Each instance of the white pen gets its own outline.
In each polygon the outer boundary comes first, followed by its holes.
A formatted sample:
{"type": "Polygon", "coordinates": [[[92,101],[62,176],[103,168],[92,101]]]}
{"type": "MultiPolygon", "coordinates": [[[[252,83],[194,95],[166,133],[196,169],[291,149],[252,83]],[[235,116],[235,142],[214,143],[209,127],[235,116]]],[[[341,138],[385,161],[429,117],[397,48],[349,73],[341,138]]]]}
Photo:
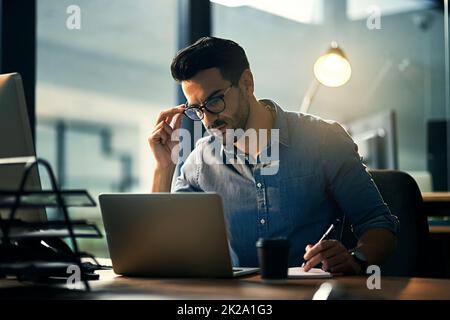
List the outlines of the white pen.
{"type": "MultiPolygon", "coordinates": [[[[319,243],[329,236],[329,235],[335,228],[340,222],[341,221],[338,217],[330,226],[320,239],[318,242],[319,243]]],[[[305,263],[304,261],[301,266],[302,267],[304,267],[305,263]]]]}

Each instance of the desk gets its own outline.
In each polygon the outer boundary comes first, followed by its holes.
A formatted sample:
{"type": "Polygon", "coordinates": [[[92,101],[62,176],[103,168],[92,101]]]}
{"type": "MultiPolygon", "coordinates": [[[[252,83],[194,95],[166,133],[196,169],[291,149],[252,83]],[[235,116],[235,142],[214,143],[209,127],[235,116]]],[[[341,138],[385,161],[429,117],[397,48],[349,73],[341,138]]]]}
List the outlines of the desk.
{"type": "Polygon", "coordinates": [[[366,277],[358,276],[343,276],[330,279],[292,279],[281,285],[271,285],[263,283],[259,275],[251,275],[237,279],[159,279],[129,278],[115,275],[112,270],[98,271],[100,275],[100,280],[90,282],[92,289],[90,293],[75,292],[67,290],[61,290],[55,293],[41,288],[32,287],[28,284],[20,283],[11,279],[0,279],[0,298],[16,298],[14,297],[49,299],[55,298],[84,299],[231,299],[235,300],[246,299],[264,299],[269,300],[286,299],[290,300],[305,299],[310,299],[322,282],[330,281],[340,286],[351,299],[441,299],[450,300],[450,280],[446,279],[387,277],[381,277],[381,290],[368,290],[366,284],[366,277]]]}
{"type": "MultiPolygon", "coordinates": [[[[262,283],[260,276],[256,275],[249,276],[238,279],[224,280],[198,280],[180,279],[176,280],[164,279],[134,279],[117,276],[111,271],[102,271],[101,280],[93,285],[94,290],[109,290],[133,293],[148,293],[161,294],[165,296],[193,299],[301,299],[310,299],[321,283],[327,281],[323,279],[311,279],[305,280],[291,279],[284,285],[271,285],[262,283]]],[[[362,299],[450,299],[450,280],[391,277],[382,278],[381,283],[382,290],[368,290],[366,284],[367,277],[356,276],[342,277],[334,277],[331,281],[341,286],[351,298],[362,299]]]]}
{"type": "Polygon", "coordinates": [[[434,235],[432,236],[439,234],[450,235],[450,226],[440,226],[430,225],[429,228],[429,232],[434,235]]]}
{"type": "Polygon", "coordinates": [[[438,221],[429,223],[429,229],[431,241],[430,247],[431,257],[430,265],[439,266],[443,269],[433,276],[443,276],[449,278],[450,276],[450,226],[445,221],[441,222],[438,220],[446,216],[450,216],[450,192],[423,192],[422,197],[424,202],[423,206],[425,214],[429,217],[437,217],[438,221]]]}
{"type": "Polygon", "coordinates": [[[427,202],[450,202],[450,192],[422,192],[422,196],[424,201],[427,202]]]}
{"type": "Polygon", "coordinates": [[[422,192],[422,196],[424,203],[424,209],[428,217],[429,216],[450,216],[450,192],[422,192]]]}
{"type": "MultiPolygon", "coordinates": [[[[428,217],[435,216],[441,217],[444,216],[450,216],[450,192],[423,192],[422,196],[424,203],[424,211],[428,217]]],[[[436,225],[430,224],[429,228],[430,234],[442,234],[446,235],[450,234],[450,225],[436,225]]]]}

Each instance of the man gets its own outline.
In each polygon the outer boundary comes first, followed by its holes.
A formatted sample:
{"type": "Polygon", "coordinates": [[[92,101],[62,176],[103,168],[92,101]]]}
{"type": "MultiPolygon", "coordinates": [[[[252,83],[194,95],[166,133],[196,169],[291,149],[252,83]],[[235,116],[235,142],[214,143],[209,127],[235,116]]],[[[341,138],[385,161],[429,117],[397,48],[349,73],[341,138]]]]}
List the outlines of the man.
{"type": "MultiPolygon", "coordinates": [[[[289,238],[291,245],[289,263],[294,266],[305,262],[305,271],[322,263],[322,269],[337,273],[353,274],[363,272],[367,264],[382,264],[395,248],[398,220],[389,211],[361,160],[353,141],[339,124],[301,113],[287,112],[271,100],[257,100],[254,95],[254,81],[245,52],[238,44],[229,40],[207,37],[184,49],[177,54],[171,65],[172,75],[180,84],[188,103],[161,112],[149,140],[152,153],[156,161],[152,186],[152,192],[167,192],[171,190],[171,183],[176,164],[172,158],[172,150],[178,144],[171,134],[180,127],[183,114],[194,120],[201,120],[206,129],[225,134],[219,142],[229,145],[228,133],[230,129],[242,129],[246,132],[253,130],[268,133],[257,137],[256,141],[237,138],[230,141],[234,148],[222,148],[223,159],[233,158],[238,153],[246,154],[246,163],[227,163],[215,164],[204,161],[213,154],[214,135],[200,139],[182,167],[172,191],[218,192],[222,198],[230,235],[230,244],[239,261],[234,263],[243,266],[258,266],[255,243],[259,237],[285,236],[289,238]],[[346,248],[339,240],[325,240],[318,242],[331,223],[343,215],[350,221],[354,233],[358,239],[357,248],[346,248]],[[277,145],[279,160],[264,164],[260,158],[261,153],[277,145]],[[261,174],[267,165],[277,167],[276,174],[261,174]],[[256,144],[256,148],[251,148],[251,143],[256,144]]],[[[282,85],[282,79],[273,79],[273,85],[282,85]]]]}

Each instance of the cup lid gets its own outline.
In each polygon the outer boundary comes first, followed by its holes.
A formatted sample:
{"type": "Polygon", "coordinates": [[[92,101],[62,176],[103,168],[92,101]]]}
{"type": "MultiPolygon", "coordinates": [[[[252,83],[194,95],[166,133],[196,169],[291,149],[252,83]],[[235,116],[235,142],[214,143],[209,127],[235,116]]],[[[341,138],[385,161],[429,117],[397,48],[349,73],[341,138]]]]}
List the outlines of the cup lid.
{"type": "Polygon", "coordinates": [[[256,243],[256,247],[269,247],[273,248],[274,247],[289,247],[289,242],[287,238],[285,237],[274,237],[270,238],[259,238],[257,242],[256,243]]]}

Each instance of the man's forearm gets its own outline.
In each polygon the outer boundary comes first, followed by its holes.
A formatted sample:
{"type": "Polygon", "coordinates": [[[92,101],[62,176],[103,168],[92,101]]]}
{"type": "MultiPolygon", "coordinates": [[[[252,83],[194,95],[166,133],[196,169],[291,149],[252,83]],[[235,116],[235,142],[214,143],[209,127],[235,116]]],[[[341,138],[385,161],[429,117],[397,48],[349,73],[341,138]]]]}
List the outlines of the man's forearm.
{"type": "Polygon", "coordinates": [[[174,168],[172,169],[155,169],[153,173],[153,176],[151,188],[151,192],[170,192],[172,179],[173,178],[174,168]]]}
{"type": "Polygon", "coordinates": [[[385,262],[388,257],[394,252],[396,245],[396,239],[395,235],[388,230],[380,228],[373,228],[375,229],[370,229],[362,235],[358,241],[357,250],[364,254],[368,261],[369,265],[375,264],[376,265],[380,265],[385,262]]]}

